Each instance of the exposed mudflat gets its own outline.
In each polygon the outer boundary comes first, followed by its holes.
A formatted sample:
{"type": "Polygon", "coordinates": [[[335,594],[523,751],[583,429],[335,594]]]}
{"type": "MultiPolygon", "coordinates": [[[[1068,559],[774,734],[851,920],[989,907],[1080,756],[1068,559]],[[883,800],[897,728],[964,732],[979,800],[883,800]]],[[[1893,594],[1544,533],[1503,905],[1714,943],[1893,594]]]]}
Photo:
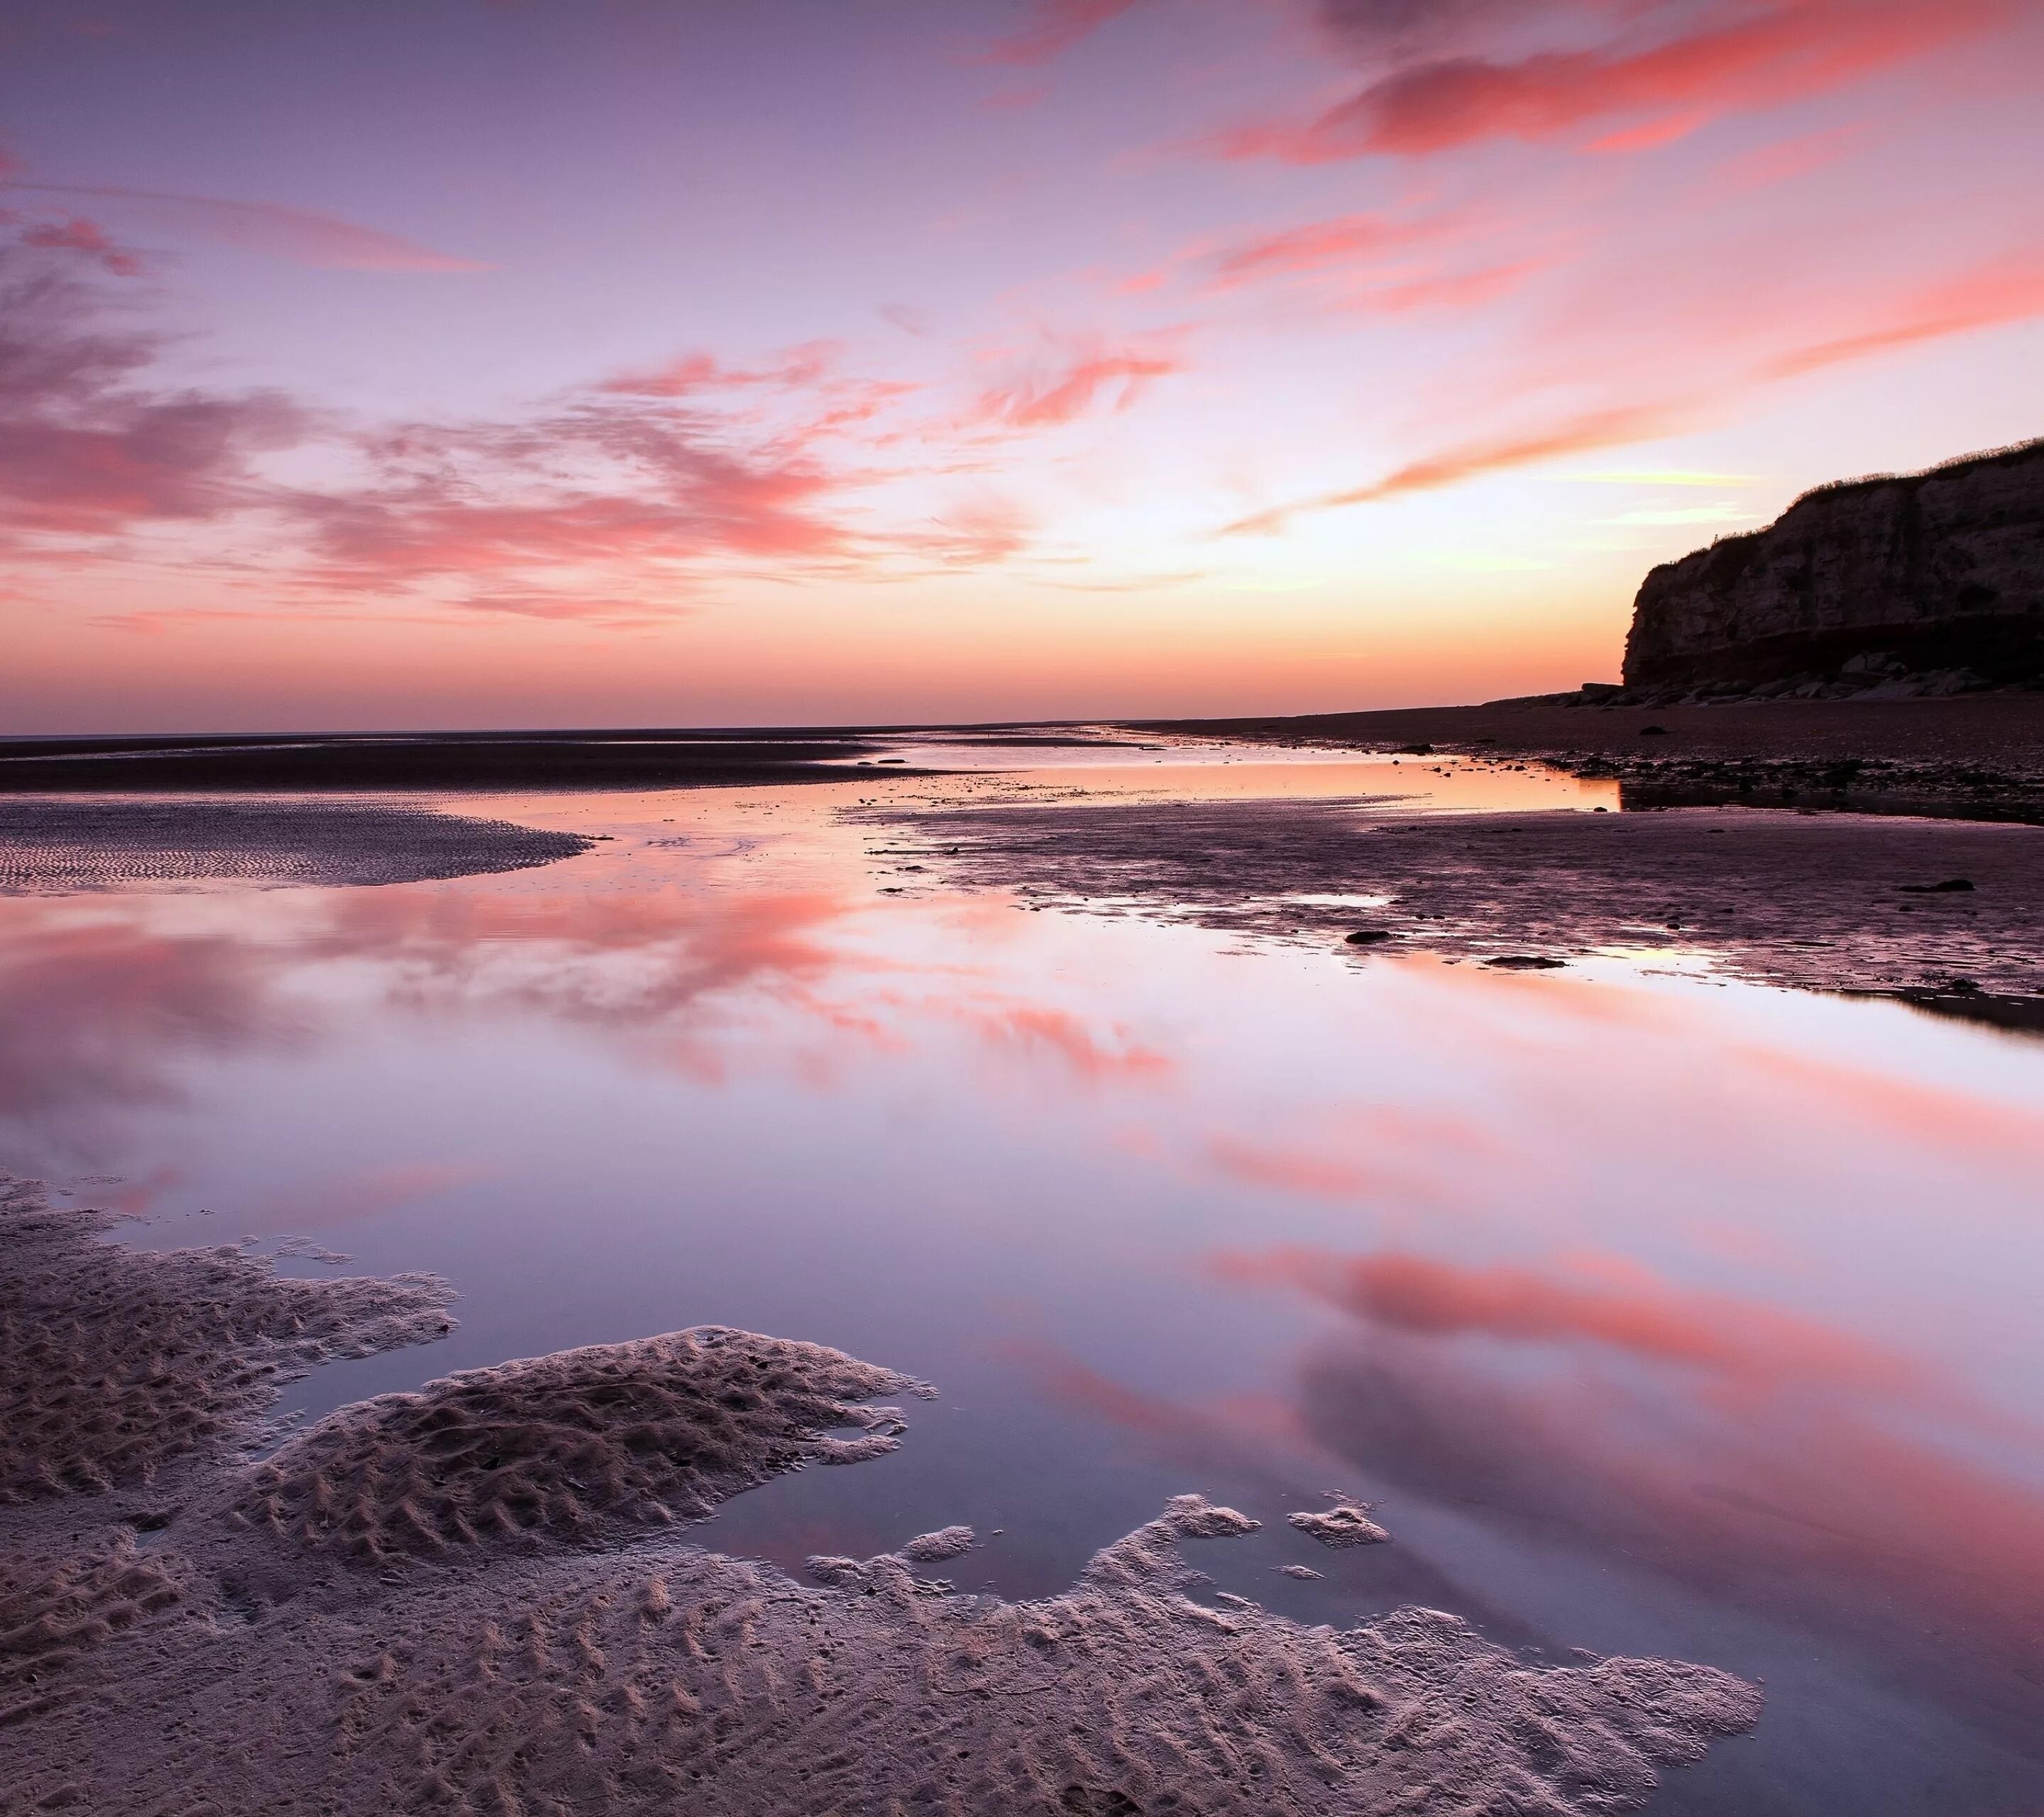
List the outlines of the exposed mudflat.
{"type": "Polygon", "coordinates": [[[1565,697],[1539,697],[1471,705],[1273,718],[1158,723],[1144,729],[1288,745],[1393,751],[1424,743],[1444,751],[1542,758],[1583,777],[1617,777],[1643,804],[1735,799],[1779,804],[2044,819],[2044,693],[2029,691],[1919,700],[1757,701],[1655,707],[1596,705],[1565,697]]]}
{"type": "Polygon", "coordinates": [[[0,800],[0,894],[65,893],[212,881],[271,885],[337,885],[409,882],[530,868],[577,855],[591,843],[580,836],[405,807],[317,801],[61,800],[0,800]]]}
{"type": "Polygon", "coordinates": [[[869,814],[950,882],[1016,890],[1033,903],[1162,916],[1245,932],[1343,939],[1362,932],[1357,954],[1422,951],[1508,966],[1604,951],[1713,959],[1731,972],[1776,985],[1899,993],[1959,1013],[2019,1024],[2044,1011],[2044,828],[2019,824],[1708,808],[1631,813],[1398,814],[1384,801],[1240,800],[1201,802],[1070,804],[869,814]]]}
{"type": "Polygon", "coordinates": [[[78,1395],[160,1376],[173,1389],[116,1399],[135,1442],[117,1468],[27,1471],[37,1499],[0,1508],[0,1716],[9,1761],[0,1808],[209,1814],[732,1812],[1143,1813],[1627,1811],[1646,1802],[1661,1773],[1754,1726],[1762,1706],[1753,1687],[1710,1668],[1626,1658],[1565,1668],[1530,1665],[1450,1615],[1411,1608],[1348,1631],[1302,1627],[1241,1597],[1201,1603],[1181,1548],[1251,1531],[1257,1523],[1192,1494],[1097,1555],[1072,1590],[1035,1603],[959,1595],[912,1570],[910,1558],[955,1556],[971,1535],[951,1528],[842,1569],[823,1588],[678,1542],[665,1523],[783,1469],[884,1453],[903,1423],[870,1397],[920,1384],[820,1347],[712,1327],[501,1366],[345,1410],[259,1463],[237,1462],[214,1442],[261,1405],[257,1377],[215,1390],[222,1355],[256,1370],[294,1345],[397,1341],[445,1297],[425,1282],[276,1282],[239,1251],[130,1254],[98,1243],[99,1222],[16,1192],[0,1210],[0,1266],[32,1316],[5,1354],[6,1391],[35,1408],[72,1407],[53,1430],[96,1442],[78,1395]],[[217,1427],[148,1440],[157,1404],[202,1407],[217,1427]],[[265,1289],[303,1289],[282,1334],[265,1289]],[[40,1346],[43,1327],[76,1331],[79,1343],[40,1346]],[[145,1495],[122,1489],[177,1458],[145,1495]]]}
{"type": "Polygon", "coordinates": [[[717,1327],[614,1345],[588,1346],[455,1376],[415,1393],[388,1396],[346,1409],[290,1443],[259,1469],[232,1515],[294,1546],[369,1566],[486,1544],[592,1535],[700,1518],[729,1495],[805,1462],[848,1463],[895,1449],[902,1426],[897,1411],[847,1404],[917,1388],[909,1379],[824,1349],[717,1327]],[[856,1439],[825,1435],[840,1426],[862,1429],[856,1439]]]}
{"type": "Polygon", "coordinates": [[[271,1400],[280,1378],[333,1357],[363,1355],[428,1340],[451,1329],[451,1289],[432,1276],[313,1281],[276,1277],[267,1262],[233,1247],[158,1254],[131,1252],[98,1240],[116,1220],[100,1213],[54,1208],[18,1186],[0,1193],[0,1505],[151,1485],[171,1462],[224,1446],[271,1400]]]}
{"type": "Polygon", "coordinates": [[[853,735],[795,732],[753,736],[669,731],[0,740],[0,792],[471,790],[663,789],[846,781],[843,766],[881,747],[853,735]]]}

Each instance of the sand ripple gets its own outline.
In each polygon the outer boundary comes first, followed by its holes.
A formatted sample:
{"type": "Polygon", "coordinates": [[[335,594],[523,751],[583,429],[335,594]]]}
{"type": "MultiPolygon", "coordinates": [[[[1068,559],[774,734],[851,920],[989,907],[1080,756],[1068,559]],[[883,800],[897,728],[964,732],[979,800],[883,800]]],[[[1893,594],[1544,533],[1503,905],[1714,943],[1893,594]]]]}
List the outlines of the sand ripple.
{"type": "Polygon", "coordinates": [[[29,1193],[0,1195],[0,1504],[148,1483],[170,1460],[221,1444],[271,1398],[280,1377],[332,1357],[364,1355],[427,1340],[451,1329],[448,1284],[429,1276],[302,1281],[276,1277],[267,1261],[232,1247],[156,1253],[129,1251],[96,1240],[113,1222],[100,1213],[51,1208],[29,1193]]]}
{"type": "Polygon", "coordinates": [[[281,1364],[437,1331],[446,1289],[428,1281],[278,1281],[238,1250],[133,1254],[94,1241],[103,1221],[17,1195],[0,1207],[6,1300],[0,1354],[13,1505],[0,1508],[0,1811],[159,1812],[164,1817],[361,1817],[444,1811],[481,1817],[852,1816],[1258,1817],[1269,1812],[1596,1817],[1639,1808],[1662,1771],[1754,1725],[1761,1706],[1753,1687],[1705,1666],[1619,1658],[1569,1669],[1530,1665],[1453,1615],[1414,1608],[1349,1631],[1302,1627],[1239,1596],[1203,1603],[1182,1550],[1251,1531],[1256,1521],[1193,1494],[1098,1554],[1072,1590],[1035,1603],[955,1594],[911,1566],[970,1546],[970,1530],[948,1527],[867,1561],[823,1560],[824,1588],[683,1542],[667,1524],[789,1467],[878,1456],[899,1442],[900,1416],[865,1402],[920,1384],[823,1347],[712,1327],[476,1370],[345,1410],[256,1466],[231,1466],[211,1445],[246,1423],[281,1364]],[[147,1493],[123,1489],[178,1457],[147,1493]]]}
{"type": "Polygon", "coordinates": [[[387,1396],[344,1410],[294,1441],[262,1467],[233,1513],[297,1545],[371,1564],[490,1541],[587,1537],[608,1522],[641,1526],[701,1516],[727,1496],[803,1463],[851,1462],[895,1450],[903,1427],[896,1410],[854,1404],[878,1395],[916,1390],[911,1379],[825,1348],[719,1327],[704,1327],[630,1343],[581,1348],[453,1376],[415,1393],[387,1396]],[[827,1428],[859,1427],[859,1438],[832,1438],[827,1428]]]}
{"type": "Polygon", "coordinates": [[[533,867],[582,852],[590,842],[578,836],[408,808],[348,802],[0,799],[0,894],[75,893],[138,885],[219,881],[273,885],[361,885],[421,881],[533,867]]]}

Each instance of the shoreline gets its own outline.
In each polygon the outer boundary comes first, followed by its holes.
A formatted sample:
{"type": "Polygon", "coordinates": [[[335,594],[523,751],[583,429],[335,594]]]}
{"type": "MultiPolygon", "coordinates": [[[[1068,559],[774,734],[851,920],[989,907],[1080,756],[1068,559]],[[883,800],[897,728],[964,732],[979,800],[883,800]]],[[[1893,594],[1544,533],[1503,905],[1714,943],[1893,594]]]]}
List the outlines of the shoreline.
{"type": "Polygon", "coordinates": [[[1310,747],[1537,759],[1582,778],[1614,778],[1641,794],[1642,805],[1746,800],[1756,805],[1892,812],[1954,811],[1984,818],[2044,819],[2044,693],[2029,691],[1904,701],[1752,701],[1656,708],[1602,704],[1578,695],[1543,696],[1474,705],[1308,715],[1117,721],[1128,730],[1310,747]]]}

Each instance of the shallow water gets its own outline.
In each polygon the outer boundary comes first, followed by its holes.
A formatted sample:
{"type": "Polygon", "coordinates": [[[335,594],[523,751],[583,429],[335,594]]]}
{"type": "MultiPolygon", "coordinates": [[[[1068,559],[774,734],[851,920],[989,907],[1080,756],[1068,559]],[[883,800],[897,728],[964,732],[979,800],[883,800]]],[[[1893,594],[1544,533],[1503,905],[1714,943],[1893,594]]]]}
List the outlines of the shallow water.
{"type": "Polygon", "coordinates": [[[1347,1621],[1412,1600],[1466,1613],[1512,1645],[1674,1654],[1767,1679],[1763,1725],[1663,1789],[1658,1811],[2004,1813],[2044,1794],[2039,1631],[2044,1619],[2044,1360],[2036,1282],[2044,1278],[2044,1044],[1877,1003],[1792,995],[1716,978],[1706,955],[1603,957],[1541,977],[1312,945],[1251,945],[1197,928],[946,892],[848,806],[1153,793],[1404,797],[1411,812],[1616,807],[1616,786],[1501,766],[1203,747],[1014,750],[905,745],[916,762],[982,773],[915,778],[857,766],[843,786],[459,800],[455,809],[612,837],[586,855],[536,871],[365,889],[206,889],[0,900],[0,1165],[136,1214],[130,1240],[152,1246],[301,1237],[354,1259],[282,1266],[439,1270],[461,1288],[460,1328],[442,1344],[328,1368],[294,1386],[286,1407],[305,1415],[469,1366],[712,1321],[824,1342],[938,1383],[899,1455],[851,1470],[813,1469],[737,1499],[701,1531],[705,1543],[798,1566],[810,1552],[869,1554],[955,1521],[1001,1536],[932,1574],[1021,1596],[1062,1588],[1093,1550],[1197,1488],[1266,1523],[1212,1566],[1225,1588],[1306,1619],[1347,1621]],[[1393,1544],[1331,1552],[1283,1521],[1335,1490],[1374,1501],[1393,1544]]]}

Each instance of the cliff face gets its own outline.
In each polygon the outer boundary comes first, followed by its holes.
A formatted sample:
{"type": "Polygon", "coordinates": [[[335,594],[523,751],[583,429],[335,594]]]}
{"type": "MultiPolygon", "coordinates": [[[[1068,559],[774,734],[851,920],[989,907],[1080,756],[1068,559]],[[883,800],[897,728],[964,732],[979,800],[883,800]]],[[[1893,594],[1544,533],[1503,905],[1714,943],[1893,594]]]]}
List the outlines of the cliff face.
{"type": "Polygon", "coordinates": [[[1651,571],[1638,595],[1623,671],[1628,689],[1739,688],[1800,681],[1815,686],[1838,674],[1968,670],[1984,682],[2027,681],[2044,676],[2044,439],[2015,448],[1964,459],[1919,474],[1849,482],[1805,494],[1769,528],[1719,542],[1651,571]]]}

